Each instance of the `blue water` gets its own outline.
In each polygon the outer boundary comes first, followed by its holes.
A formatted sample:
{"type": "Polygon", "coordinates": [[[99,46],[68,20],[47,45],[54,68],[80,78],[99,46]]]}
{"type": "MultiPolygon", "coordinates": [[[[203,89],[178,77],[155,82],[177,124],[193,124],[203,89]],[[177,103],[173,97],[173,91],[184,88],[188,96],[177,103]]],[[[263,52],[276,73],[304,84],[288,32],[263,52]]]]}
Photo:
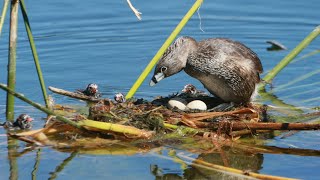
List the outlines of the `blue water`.
{"type": "MultiPolygon", "coordinates": [[[[112,97],[117,92],[126,93],[145,67],[180,20],[191,6],[195,0],[176,1],[166,0],[132,1],[133,5],[141,11],[143,20],[139,22],[124,1],[77,1],[73,0],[65,1],[27,1],[26,3],[46,85],[73,91],[80,88],[84,88],[88,83],[95,82],[105,97],[112,97]]],[[[195,14],[180,34],[194,37],[198,40],[213,37],[227,37],[244,43],[258,54],[264,67],[264,72],[268,72],[272,68],[320,23],[320,3],[316,0],[303,1],[275,0],[265,1],[243,0],[220,0],[212,1],[206,0],[199,10],[199,15],[195,14]],[[265,40],[276,40],[287,46],[288,51],[265,51],[268,46],[265,40]]],[[[186,174],[198,171],[182,171],[179,164],[173,162],[149,153],[130,156],[122,155],[101,155],[79,154],[57,175],[57,179],[156,179],[150,171],[150,165],[156,164],[163,169],[165,173],[188,177],[186,174]]],[[[308,108],[319,106],[319,73],[320,53],[291,64],[273,80],[274,94],[286,103],[301,107],[308,108]],[[306,79],[293,84],[287,83],[311,72],[315,74],[306,79]]],[[[316,179],[320,174],[318,170],[320,165],[318,156],[305,157],[294,155],[263,154],[263,159],[258,169],[260,173],[307,179],[316,179]]],[[[38,102],[43,102],[34,64],[23,22],[20,15],[18,29],[17,72],[16,91],[23,93],[27,97],[38,102]]],[[[170,94],[181,90],[185,84],[191,83],[202,89],[201,84],[184,73],[180,73],[174,76],[162,81],[153,88],[148,85],[151,75],[146,80],[134,96],[151,100],[155,96],[170,94]]],[[[301,132],[286,139],[271,139],[269,144],[274,145],[320,150],[319,141],[320,132],[316,131],[305,133],[301,132]],[[311,143],[305,143],[307,138],[311,143]]],[[[47,179],[55,169],[71,153],[62,153],[50,148],[42,148],[40,165],[35,177],[39,179],[47,179]]],[[[7,16],[0,40],[0,83],[6,83],[7,70],[9,21],[7,16]]],[[[32,151],[18,158],[19,179],[30,179],[37,151],[32,151]]],[[[9,178],[10,172],[5,131],[0,128],[0,171],[1,177],[9,178]]],[[[16,115],[26,112],[32,115],[35,119],[34,126],[38,128],[42,127],[44,114],[16,99],[16,115]]],[[[86,105],[82,102],[53,94],[56,102],[61,104],[86,105]]],[[[5,102],[6,94],[0,90],[0,120],[5,121],[5,102]]],[[[320,48],[320,37],[311,43],[299,56],[312,52],[320,48]]],[[[211,177],[194,175],[192,179],[202,179],[211,177]]]]}

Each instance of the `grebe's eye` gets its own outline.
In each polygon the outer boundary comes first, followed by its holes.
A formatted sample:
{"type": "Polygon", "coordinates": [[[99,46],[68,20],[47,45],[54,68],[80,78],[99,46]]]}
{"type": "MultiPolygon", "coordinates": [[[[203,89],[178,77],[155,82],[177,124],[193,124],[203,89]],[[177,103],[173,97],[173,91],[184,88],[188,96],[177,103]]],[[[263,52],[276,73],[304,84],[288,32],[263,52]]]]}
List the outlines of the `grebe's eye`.
{"type": "Polygon", "coordinates": [[[166,71],[167,69],[167,67],[163,66],[162,66],[160,70],[161,70],[161,73],[166,71]]]}

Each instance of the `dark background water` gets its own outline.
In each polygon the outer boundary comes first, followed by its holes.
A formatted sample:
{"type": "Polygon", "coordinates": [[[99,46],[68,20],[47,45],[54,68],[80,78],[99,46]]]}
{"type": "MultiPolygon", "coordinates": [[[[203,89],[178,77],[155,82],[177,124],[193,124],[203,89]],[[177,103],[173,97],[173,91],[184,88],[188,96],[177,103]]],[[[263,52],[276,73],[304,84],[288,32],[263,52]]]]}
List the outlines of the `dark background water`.
{"type": "MultiPolygon", "coordinates": [[[[125,1],[77,1],[73,0],[65,1],[27,1],[26,3],[46,85],[73,91],[80,88],[84,88],[88,83],[95,82],[105,97],[112,97],[117,92],[126,93],[148,63],[177,24],[194,2],[193,0],[178,1],[166,0],[133,1],[134,6],[142,12],[143,21],[138,21],[127,5],[125,1]]],[[[214,37],[227,37],[244,43],[258,54],[266,73],[283,58],[289,51],[270,52],[265,49],[270,46],[264,42],[268,40],[278,40],[291,50],[308,34],[319,24],[319,15],[320,3],[316,0],[303,1],[275,0],[265,1],[243,0],[223,0],[210,1],[206,0],[199,10],[201,21],[196,13],[179,35],[193,36],[198,40],[214,37]]],[[[151,153],[130,156],[113,156],[77,155],[63,171],[58,174],[58,179],[84,179],[88,178],[103,179],[111,178],[116,179],[152,179],[155,177],[149,171],[151,164],[156,164],[171,173],[180,175],[184,174],[177,163],[162,158],[158,158],[151,153]]],[[[290,64],[273,82],[276,95],[285,102],[301,107],[312,107],[319,106],[319,70],[320,54],[290,64]],[[287,83],[309,73],[315,74],[304,80],[293,84],[287,83]]],[[[269,174],[308,179],[316,179],[320,174],[318,170],[320,164],[318,157],[309,157],[286,155],[275,155],[265,154],[259,172],[269,174]]],[[[17,66],[17,75],[16,90],[34,101],[43,102],[33,60],[24,26],[20,14],[18,33],[17,66]]],[[[202,89],[201,84],[184,73],[180,73],[161,82],[152,88],[148,86],[150,75],[134,96],[141,98],[150,99],[159,95],[167,95],[181,90],[185,84],[191,83],[202,89]]],[[[316,132],[302,132],[284,140],[280,139],[270,140],[270,145],[316,149],[320,150],[319,138],[320,134],[316,132]]],[[[70,155],[47,148],[42,149],[40,167],[37,173],[38,179],[47,179],[58,164],[70,155]]],[[[8,50],[8,16],[0,40],[0,83],[6,83],[6,73],[8,50]]],[[[36,153],[35,151],[25,155],[18,159],[19,171],[19,179],[30,179],[36,153]]],[[[10,172],[7,153],[5,131],[0,128],[0,175],[8,179],[10,172]]],[[[35,117],[34,127],[40,127],[44,124],[42,119],[45,115],[17,99],[16,104],[16,115],[26,112],[35,117]]],[[[83,102],[52,94],[57,103],[79,105],[84,105],[83,102]]],[[[5,121],[5,102],[6,94],[0,90],[0,115],[1,121],[5,121]]],[[[314,51],[320,47],[320,40],[318,37],[301,55],[314,51]]]]}

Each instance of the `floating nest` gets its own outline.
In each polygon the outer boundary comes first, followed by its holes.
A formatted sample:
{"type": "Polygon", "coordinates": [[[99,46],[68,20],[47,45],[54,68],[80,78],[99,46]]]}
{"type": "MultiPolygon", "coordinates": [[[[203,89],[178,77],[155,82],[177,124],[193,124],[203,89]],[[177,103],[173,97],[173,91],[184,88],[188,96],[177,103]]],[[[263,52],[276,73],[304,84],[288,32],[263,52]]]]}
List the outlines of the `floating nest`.
{"type": "Polygon", "coordinates": [[[79,99],[89,101],[90,106],[87,114],[81,114],[74,109],[66,106],[56,105],[52,107],[57,116],[49,117],[44,128],[20,133],[10,133],[10,135],[23,141],[38,145],[49,145],[60,149],[71,148],[99,148],[116,144],[120,146],[126,146],[121,142],[130,142],[142,144],[145,146],[158,146],[172,143],[176,144],[186,137],[192,138],[209,139],[210,141],[227,142],[236,140],[243,136],[256,134],[262,132],[270,132],[270,130],[301,130],[320,129],[319,124],[292,123],[276,123],[266,122],[268,118],[266,111],[268,107],[251,104],[244,107],[242,106],[229,108],[227,111],[220,111],[216,112],[214,108],[219,102],[217,99],[201,94],[201,96],[189,96],[184,93],[171,95],[167,97],[160,97],[150,102],[140,99],[123,102],[119,102],[117,97],[113,100],[94,97],[50,87],[49,89],[53,92],[79,99]],[[169,100],[174,98],[182,98],[188,102],[196,100],[200,100],[204,102],[208,105],[209,110],[204,111],[198,110],[189,110],[183,111],[176,108],[168,108],[167,105],[169,100]]]}
{"type": "Polygon", "coordinates": [[[152,102],[132,101],[121,103],[114,103],[110,100],[103,100],[94,105],[89,108],[89,114],[88,118],[97,121],[112,123],[135,127],[141,129],[158,133],[168,132],[167,125],[174,125],[178,127],[183,126],[197,129],[200,131],[217,131],[225,133],[230,132],[231,129],[227,128],[226,124],[231,124],[234,122],[259,122],[262,115],[265,111],[261,111],[259,106],[233,108],[233,110],[224,112],[211,112],[196,110],[186,111],[182,111],[176,108],[169,109],[169,108],[163,105],[159,105],[159,101],[167,102],[165,98],[156,99],[157,103],[152,102]]]}

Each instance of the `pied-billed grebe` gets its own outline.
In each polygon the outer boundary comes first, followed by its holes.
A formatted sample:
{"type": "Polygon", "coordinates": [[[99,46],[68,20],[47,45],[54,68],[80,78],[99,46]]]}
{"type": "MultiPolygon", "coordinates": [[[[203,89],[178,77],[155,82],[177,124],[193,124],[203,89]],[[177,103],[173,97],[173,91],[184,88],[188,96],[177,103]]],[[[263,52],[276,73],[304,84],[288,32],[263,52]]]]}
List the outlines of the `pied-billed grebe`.
{"type": "Polygon", "coordinates": [[[126,102],[125,96],[121,93],[116,93],[114,97],[114,99],[117,103],[121,103],[126,102]]]}
{"type": "Polygon", "coordinates": [[[89,83],[86,88],[85,90],[77,90],[76,92],[83,94],[87,96],[89,96],[97,98],[101,97],[101,95],[98,90],[98,85],[94,83],[89,83]]]}
{"type": "Polygon", "coordinates": [[[23,130],[24,129],[30,129],[32,128],[32,124],[33,118],[32,118],[27,114],[21,114],[16,120],[15,122],[6,121],[5,123],[1,124],[0,125],[1,126],[3,126],[8,129],[12,130],[19,129],[23,130]]]}
{"type": "Polygon", "coordinates": [[[195,86],[191,84],[187,84],[187,86],[186,84],[182,90],[182,92],[192,96],[198,97],[199,96],[208,96],[204,91],[198,90],[195,86]]]}
{"type": "Polygon", "coordinates": [[[191,76],[199,80],[210,93],[226,102],[242,103],[246,103],[250,101],[251,97],[255,90],[256,84],[260,82],[260,78],[259,74],[263,71],[260,60],[254,52],[244,45],[239,42],[223,38],[216,38],[206,39],[199,42],[190,37],[179,37],[165,52],[155,68],[154,75],[150,83],[151,87],[161,80],[165,78],[173,75],[183,70],[191,76]]]}

